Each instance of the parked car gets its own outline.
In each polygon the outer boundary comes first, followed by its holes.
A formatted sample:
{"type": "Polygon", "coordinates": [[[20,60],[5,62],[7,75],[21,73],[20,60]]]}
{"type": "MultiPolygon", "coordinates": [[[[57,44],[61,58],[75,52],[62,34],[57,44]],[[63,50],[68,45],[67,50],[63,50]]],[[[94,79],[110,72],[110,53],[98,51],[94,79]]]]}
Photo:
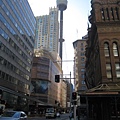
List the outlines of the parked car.
{"type": "Polygon", "coordinates": [[[1,115],[0,120],[22,120],[20,119],[24,120],[27,119],[27,114],[26,116],[25,112],[21,111],[6,111],[1,115]]]}

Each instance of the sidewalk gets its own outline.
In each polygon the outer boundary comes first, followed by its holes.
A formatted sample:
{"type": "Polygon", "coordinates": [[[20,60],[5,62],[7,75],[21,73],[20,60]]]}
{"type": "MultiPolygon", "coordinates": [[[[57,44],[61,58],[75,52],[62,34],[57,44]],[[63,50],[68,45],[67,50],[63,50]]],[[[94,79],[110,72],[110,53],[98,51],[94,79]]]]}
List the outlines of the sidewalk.
{"type": "MultiPolygon", "coordinates": [[[[85,117],[81,117],[79,120],[89,120],[85,117]]],[[[74,120],[74,118],[70,118],[72,119],[68,118],[64,120],[74,120]]],[[[77,116],[76,119],[77,120],[78,120],[78,118],[77,116]]]]}

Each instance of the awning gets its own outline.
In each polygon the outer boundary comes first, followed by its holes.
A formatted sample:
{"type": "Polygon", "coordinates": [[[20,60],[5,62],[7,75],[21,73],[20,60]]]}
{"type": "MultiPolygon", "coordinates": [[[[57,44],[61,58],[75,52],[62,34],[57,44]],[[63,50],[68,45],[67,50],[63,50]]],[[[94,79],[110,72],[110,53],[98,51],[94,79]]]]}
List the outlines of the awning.
{"type": "Polygon", "coordinates": [[[100,85],[95,87],[91,89],[89,89],[85,91],[79,93],[80,96],[94,96],[92,97],[96,96],[94,97],[99,96],[97,97],[106,96],[112,96],[110,95],[116,96],[120,96],[120,86],[117,84],[102,84],[100,85]]]}

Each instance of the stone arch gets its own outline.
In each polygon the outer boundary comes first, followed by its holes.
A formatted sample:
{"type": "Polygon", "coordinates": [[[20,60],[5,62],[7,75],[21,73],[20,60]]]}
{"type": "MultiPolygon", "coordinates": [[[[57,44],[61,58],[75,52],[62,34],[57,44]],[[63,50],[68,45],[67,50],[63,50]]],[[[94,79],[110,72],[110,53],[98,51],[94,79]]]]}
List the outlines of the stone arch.
{"type": "Polygon", "coordinates": [[[101,40],[100,43],[101,46],[104,46],[105,41],[106,42],[110,45],[110,39],[106,38],[105,38],[101,40]]]}

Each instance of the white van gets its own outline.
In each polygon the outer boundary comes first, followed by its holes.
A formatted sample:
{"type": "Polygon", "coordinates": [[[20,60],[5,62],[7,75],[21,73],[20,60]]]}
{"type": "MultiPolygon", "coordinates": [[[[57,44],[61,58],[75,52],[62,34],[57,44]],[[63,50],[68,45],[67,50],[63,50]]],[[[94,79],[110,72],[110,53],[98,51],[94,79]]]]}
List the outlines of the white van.
{"type": "Polygon", "coordinates": [[[56,118],[56,109],[54,108],[47,108],[46,111],[46,115],[45,113],[46,119],[49,118],[56,118]]]}

